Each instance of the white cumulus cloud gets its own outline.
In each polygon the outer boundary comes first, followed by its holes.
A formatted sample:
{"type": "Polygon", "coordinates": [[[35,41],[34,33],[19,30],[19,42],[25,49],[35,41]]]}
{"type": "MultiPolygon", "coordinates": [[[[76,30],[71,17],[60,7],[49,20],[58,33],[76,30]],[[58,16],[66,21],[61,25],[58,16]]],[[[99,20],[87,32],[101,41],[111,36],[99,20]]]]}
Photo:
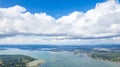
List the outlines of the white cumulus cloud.
{"type": "Polygon", "coordinates": [[[120,38],[120,5],[117,1],[113,0],[108,0],[108,1],[101,3],[97,3],[95,7],[96,8],[91,9],[84,13],[83,12],[75,11],[74,12],[69,14],[70,15],[63,16],[57,19],[45,13],[35,13],[33,14],[29,12],[23,7],[17,5],[12,7],[6,8],[0,8],[0,43],[52,43],[69,43],[69,42],[81,44],[90,44],[94,41],[97,41],[94,43],[110,43],[112,40],[112,43],[119,43],[120,38]]]}

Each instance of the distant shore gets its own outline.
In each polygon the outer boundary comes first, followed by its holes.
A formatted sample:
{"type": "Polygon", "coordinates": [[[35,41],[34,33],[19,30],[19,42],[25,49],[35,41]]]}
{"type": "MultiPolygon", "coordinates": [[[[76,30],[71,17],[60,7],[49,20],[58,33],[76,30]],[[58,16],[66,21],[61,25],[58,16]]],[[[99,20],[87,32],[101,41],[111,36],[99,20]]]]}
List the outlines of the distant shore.
{"type": "Polygon", "coordinates": [[[35,67],[39,66],[44,63],[46,62],[43,60],[35,60],[26,64],[26,67],[35,67]]]}
{"type": "Polygon", "coordinates": [[[113,63],[120,64],[120,62],[116,61],[112,61],[108,60],[98,59],[94,58],[94,59],[107,62],[113,63]]]}

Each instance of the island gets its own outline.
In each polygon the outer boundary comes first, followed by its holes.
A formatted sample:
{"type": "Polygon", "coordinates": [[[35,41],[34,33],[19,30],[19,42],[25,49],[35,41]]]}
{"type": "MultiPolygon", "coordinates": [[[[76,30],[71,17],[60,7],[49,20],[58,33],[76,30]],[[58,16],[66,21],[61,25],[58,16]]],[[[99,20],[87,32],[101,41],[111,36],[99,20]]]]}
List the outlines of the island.
{"type": "Polygon", "coordinates": [[[44,61],[33,58],[25,55],[0,55],[0,67],[35,67],[39,66],[44,63],[44,61]]]}

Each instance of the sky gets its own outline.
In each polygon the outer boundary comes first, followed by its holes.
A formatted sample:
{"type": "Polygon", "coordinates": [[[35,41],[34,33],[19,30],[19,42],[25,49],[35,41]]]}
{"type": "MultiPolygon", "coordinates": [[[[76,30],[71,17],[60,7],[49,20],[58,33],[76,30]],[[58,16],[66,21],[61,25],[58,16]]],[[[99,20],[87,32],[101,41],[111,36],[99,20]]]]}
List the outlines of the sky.
{"type": "Polygon", "coordinates": [[[119,0],[50,0],[52,1],[48,0],[0,0],[0,44],[45,44],[64,45],[84,45],[103,44],[120,44],[120,5],[119,0]]]}
{"type": "Polygon", "coordinates": [[[21,6],[27,9],[27,11],[28,11],[32,13],[39,13],[43,12],[47,13],[47,14],[52,16],[56,18],[58,18],[65,15],[69,15],[68,14],[73,12],[74,11],[80,11],[85,12],[90,9],[95,7],[96,3],[103,2],[107,0],[0,0],[0,7],[5,8],[11,7],[17,5],[21,6]]]}

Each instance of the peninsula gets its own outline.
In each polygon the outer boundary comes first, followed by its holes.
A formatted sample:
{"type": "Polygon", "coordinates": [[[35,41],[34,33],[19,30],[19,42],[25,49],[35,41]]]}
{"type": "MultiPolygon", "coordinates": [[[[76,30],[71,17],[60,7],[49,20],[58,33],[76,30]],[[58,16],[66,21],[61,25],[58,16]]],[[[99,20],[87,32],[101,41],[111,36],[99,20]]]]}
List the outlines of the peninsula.
{"type": "Polygon", "coordinates": [[[38,60],[37,59],[24,55],[0,55],[0,67],[36,67],[42,64],[43,62],[44,61],[38,60]]]}

